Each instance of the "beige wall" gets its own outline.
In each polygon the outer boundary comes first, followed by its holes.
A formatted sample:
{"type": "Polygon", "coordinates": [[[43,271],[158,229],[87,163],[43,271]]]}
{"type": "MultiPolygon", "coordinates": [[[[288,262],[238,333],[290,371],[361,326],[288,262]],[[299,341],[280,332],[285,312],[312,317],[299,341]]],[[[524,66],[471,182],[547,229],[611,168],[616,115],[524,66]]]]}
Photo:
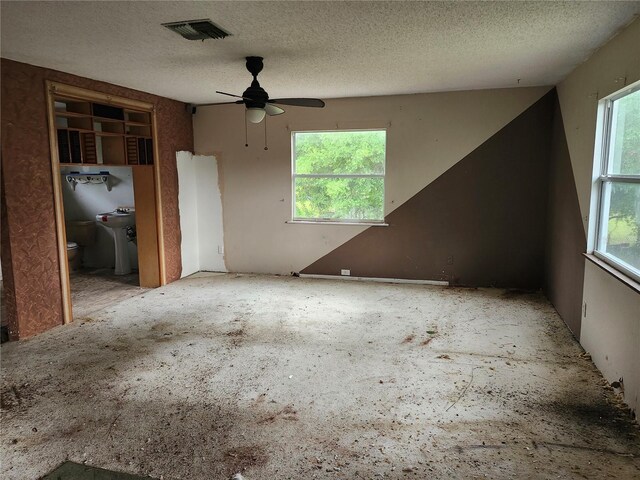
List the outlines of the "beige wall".
{"type": "Polygon", "coordinates": [[[590,58],[578,67],[563,81],[557,87],[567,139],[585,231],[589,224],[591,193],[597,116],[598,100],[640,79],[640,19],[636,21],[602,47],[590,58]]]}
{"type": "MultiPolygon", "coordinates": [[[[587,61],[574,70],[557,88],[585,232],[593,231],[595,217],[592,207],[593,172],[598,100],[640,79],[640,19],[636,21],[602,47],[587,61]]],[[[637,411],[640,406],[637,395],[640,388],[640,295],[587,261],[584,280],[582,329],[580,341],[591,354],[595,363],[610,382],[624,376],[626,390],[625,399],[630,406],[637,411]]]]}
{"type": "Polygon", "coordinates": [[[194,142],[196,154],[214,154],[218,160],[223,203],[225,258],[228,271],[287,274],[302,269],[364,230],[366,227],[338,225],[312,225],[286,224],[291,218],[291,131],[360,128],[387,128],[387,168],[385,202],[385,214],[391,212],[449,169],[544,95],[549,87],[508,89],[329,100],[323,110],[286,107],[286,114],[267,119],[268,150],[264,151],[264,124],[248,126],[249,147],[245,147],[244,112],[240,105],[224,105],[199,108],[194,118],[194,142]]]}
{"type": "Polygon", "coordinates": [[[612,382],[620,378],[624,379],[624,395],[626,403],[637,412],[640,405],[640,294],[628,287],[621,284],[619,280],[592,263],[588,261],[585,267],[584,300],[588,306],[582,322],[581,342],[583,346],[592,356],[593,360],[608,381],[612,382]]]}

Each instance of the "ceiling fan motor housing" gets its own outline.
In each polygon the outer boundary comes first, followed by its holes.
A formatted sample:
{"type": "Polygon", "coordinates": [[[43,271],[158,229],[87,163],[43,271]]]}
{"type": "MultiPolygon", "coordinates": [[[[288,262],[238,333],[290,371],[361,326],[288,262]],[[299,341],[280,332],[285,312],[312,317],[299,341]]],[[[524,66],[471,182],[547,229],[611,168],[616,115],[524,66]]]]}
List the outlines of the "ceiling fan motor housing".
{"type": "Polygon", "coordinates": [[[269,97],[266,91],[261,87],[256,79],[254,79],[251,84],[251,86],[244,91],[242,95],[245,99],[243,101],[248,108],[264,108],[265,105],[269,97]]]}

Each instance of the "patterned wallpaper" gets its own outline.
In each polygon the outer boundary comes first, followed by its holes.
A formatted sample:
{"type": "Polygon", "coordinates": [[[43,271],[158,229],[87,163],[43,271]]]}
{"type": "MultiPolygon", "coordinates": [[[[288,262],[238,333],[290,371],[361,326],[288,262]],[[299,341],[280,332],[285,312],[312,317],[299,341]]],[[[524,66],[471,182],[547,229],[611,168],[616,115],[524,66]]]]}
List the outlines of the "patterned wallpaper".
{"type": "Polygon", "coordinates": [[[2,262],[10,262],[14,290],[8,295],[15,299],[14,305],[7,304],[7,308],[16,310],[7,312],[12,339],[25,338],[63,323],[61,291],[56,243],[54,208],[46,109],[45,81],[49,80],[151,103],[156,105],[159,148],[157,159],[161,175],[161,195],[163,207],[164,238],[167,278],[168,282],[179,279],[181,270],[179,214],[177,202],[178,186],[175,152],[181,150],[193,151],[193,137],[191,115],[183,103],[141,92],[60,72],[2,59],[1,64],[1,83],[2,103],[1,107],[3,183],[7,214],[3,214],[2,227],[8,229],[10,239],[2,244],[2,262]]]}

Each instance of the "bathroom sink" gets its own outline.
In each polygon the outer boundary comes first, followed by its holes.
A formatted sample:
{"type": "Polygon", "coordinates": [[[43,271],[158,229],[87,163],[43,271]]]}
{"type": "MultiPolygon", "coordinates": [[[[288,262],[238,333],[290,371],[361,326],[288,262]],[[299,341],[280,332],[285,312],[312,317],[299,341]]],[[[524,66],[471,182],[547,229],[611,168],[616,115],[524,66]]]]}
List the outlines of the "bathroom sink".
{"type": "Polygon", "coordinates": [[[110,228],[123,228],[135,225],[135,216],[132,212],[124,213],[126,212],[111,211],[113,212],[100,213],[96,215],[96,222],[110,228]]]}
{"type": "Polygon", "coordinates": [[[135,214],[132,210],[131,212],[116,210],[111,212],[101,213],[96,215],[96,223],[108,228],[113,232],[115,247],[115,275],[123,275],[131,273],[132,270],[127,247],[128,243],[126,228],[135,225],[135,214]]]}

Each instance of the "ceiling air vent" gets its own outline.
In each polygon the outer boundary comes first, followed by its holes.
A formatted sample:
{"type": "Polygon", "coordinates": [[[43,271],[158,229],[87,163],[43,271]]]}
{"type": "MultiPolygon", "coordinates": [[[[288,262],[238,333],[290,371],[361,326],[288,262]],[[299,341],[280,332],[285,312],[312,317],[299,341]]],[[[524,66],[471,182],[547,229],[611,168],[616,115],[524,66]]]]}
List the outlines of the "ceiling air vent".
{"type": "Polygon", "coordinates": [[[203,19],[199,20],[194,20],[165,23],[161,25],[179,34],[183,37],[189,40],[204,40],[209,38],[216,39],[224,38],[230,35],[228,32],[226,32],[214,24],[208,19],[203,19]]]}

